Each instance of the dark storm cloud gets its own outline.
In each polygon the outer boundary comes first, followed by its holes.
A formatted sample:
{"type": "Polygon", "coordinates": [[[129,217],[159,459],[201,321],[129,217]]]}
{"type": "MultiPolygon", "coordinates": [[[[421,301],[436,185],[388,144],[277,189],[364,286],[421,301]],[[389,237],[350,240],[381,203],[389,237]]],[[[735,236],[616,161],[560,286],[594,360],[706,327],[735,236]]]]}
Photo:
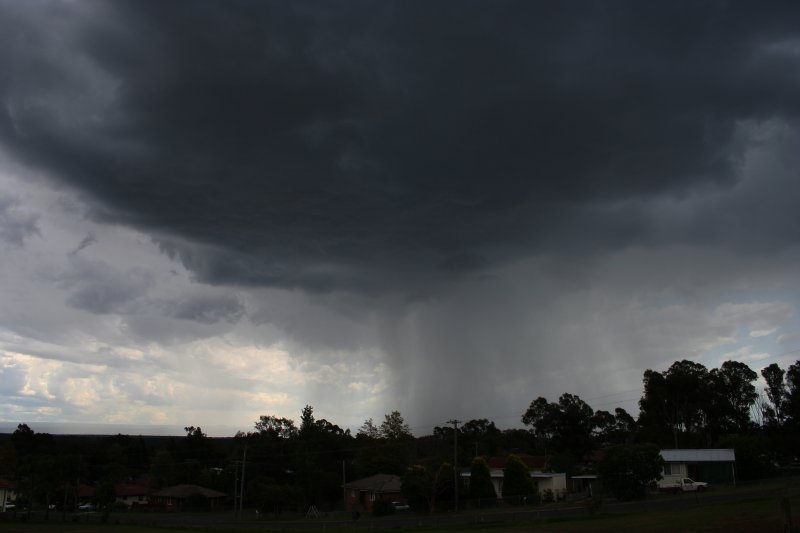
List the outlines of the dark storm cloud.
{"type": "Polygon", "coordinates": [[[120,313],[128,313],[135,309],[136,303],[155,283],[151,272],[136,267],[123,271],[114,268],[102,261],[93,261],[83,260],[72,254],[69,270],[57,276],[56,280],[59,285],[71,291],[66,300],[68,306],[95,314],[120,313]]]}
{"type": "MultiPolygon", "coordinates": [[[[743,125],[775,120],[795,128],[799,109],[798,4],[694,3],[411,3],[121,2],[109,3],[0,3],[0,143],[12,154],[86,193],[97,218],[151,231],[161,245],[204,280],[325,290],[332,288],[376,289],[399,284],[420,285],[539,251],[618,247],[659,242],[704,242],[718,238],[729,218],[726,212],[703,216],[704,231],[698,232],[667,212],[659,219],[639,203],[663,198],[680,200],[734,188],[747,140],[739,138],[743,125]]],[[[775,209],[767,203],[752,211],[740,239],[745,246],[769,234],[777,244],[796,239],[797,214],[778,224],[758,214],[775,209]]],[[[100,299],[88,294],[76,303],[93,310],[100,299]]]]}
{"type": "Polygon", "coordinates": [[[166,303],[166,315],[177,319],[193,321],[208,325],[223,321],[230,323],[236,323],[243,315],[246,308],[238,297],[229,295],[221,297],[202,295],[197,295],[176,301],[166,303]]]}

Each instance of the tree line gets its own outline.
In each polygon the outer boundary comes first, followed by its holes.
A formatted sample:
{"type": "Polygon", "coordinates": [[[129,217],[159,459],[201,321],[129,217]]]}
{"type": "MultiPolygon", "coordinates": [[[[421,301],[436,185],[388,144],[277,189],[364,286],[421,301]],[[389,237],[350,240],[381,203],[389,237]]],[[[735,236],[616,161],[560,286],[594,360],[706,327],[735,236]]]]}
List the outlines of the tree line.
{"type": "MultiPolygon", "coordinates": [[[[229,438],[209,438],[200,427],[188,426],[184,437],[104,436],[57,436],[36,432],[23,423],[0,443],[0,476],[13,483],[21,504],[55,506],[63,512],[76,505],[79,485],[93,485],[98,503],[113,503],[115,487],[121,483],[146,480],[154,489],[185,482],[243,496],[244,504],[275,514],[308,508],[333,509],[342,502],[342,483],[380,473],[402,475],[405,495],[417,509],[442,509],[454,506],[456,490],[463,500],[490,497],[482,469],[488,457],[524,454],[549,456],[551,470],[571,474],[596,472],[603,469],[595,453],[601,449],[608,458],[641,457],[661,448],[717,447],[736,448],[738,473],[742,480],[767,475],[780,465],[795,461],[800,442],[800,361],[784,369],[773,363],[760,371],[766,383],[765,394],[758,394],[754,384],[759,375],[742,362],[727,361],[712,370],[694,361],[675,361],[666,371],[645,370],[637,417],[622,409],[596,410],[578,396],[567,392],[552,401],[542,397],[535,398],[521,416],[523,427],[500,430],[491,419],[469,419],[458,428],[458,464],[454,464],[454,428],[447,425],[434,427],[430,435],[415,437],[399,411],[391,411],[380,422],[368,418],[355,433],[315,416],[313,406],[305,406],[298,420],[262,414],[251,429],[229,438]],[[472,469],[470,488],[456,486],[455,469],[472,469]]],[[[519,489],[507,478],[504,486],[513,493],[526,494],[532,490],[525,475],[519,489]]],[[[513,471],[516,459],[507,459],[513,471]]]]}

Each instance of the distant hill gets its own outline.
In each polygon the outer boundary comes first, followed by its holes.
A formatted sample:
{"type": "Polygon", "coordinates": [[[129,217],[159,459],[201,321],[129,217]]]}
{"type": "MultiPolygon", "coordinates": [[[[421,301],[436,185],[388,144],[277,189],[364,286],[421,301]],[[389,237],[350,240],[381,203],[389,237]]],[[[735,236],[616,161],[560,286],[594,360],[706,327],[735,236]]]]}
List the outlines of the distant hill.
{"type": "MultiPolygon", "coordinates": [[[[55,435],[97,435],[104,436],[120,434],[126,435],[161,436],[167,436],[181,437],[186,435],[183,426],[167,425],[106,424],[100,423],[76,423],[30,422],[24,421],[35,433],[49,433],[55,435]]],[[[232,437],[242,428],[236,428],[224,426],[202,426],[204,433],[211,437],[232,437]]],[[[0,434],[11,434],[17,429],[18,422],[0,422],[0,434]]]]}

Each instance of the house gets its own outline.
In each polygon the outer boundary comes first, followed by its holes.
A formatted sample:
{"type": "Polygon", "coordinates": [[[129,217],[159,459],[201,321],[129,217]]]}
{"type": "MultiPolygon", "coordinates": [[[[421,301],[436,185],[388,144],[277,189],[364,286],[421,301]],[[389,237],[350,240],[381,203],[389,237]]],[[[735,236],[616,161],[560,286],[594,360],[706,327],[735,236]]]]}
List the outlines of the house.
{"type": "Polygon", "coordinates": [[[142,484],[130,483],[123,483],[115,485],[115,490],[116,502],[124,504],[129,507],[144,505],[148,504],[148,496],[151,490],[148,486],[142,484]]]}
{"type": "Polygon", "coordinates": [[[16,500],[16,495],[14,491],[14,488],[11,483],[4,479],[0,478],[0,512],[6,512],[6,506],[11,504],[16,500]]]}
{"type": "Polygon", "coordinates": [[[552,499],[560,500],[564,498],[567,492],[566,473],[543,472],[531,471],[530,476],[535,481],[539,496],[544,500],[548,499],[548,493],[552,499]]]}
{"type": "MultiPolygon", "coordinates": [[[[535,483],[540,498],[547,499],[548,494],[557,499],[563,498],[567,493],[566,473],[548,472],[550,460],[548,456],[533,456],[525,454],[517,455],[530,470],[530,476],[535,483]]],[[[498,499],[503,498],[503,488],[504,470],[506,463],[506,457],[493,457],[488,460],[491,481],[498,499]]],[[[468,485],[471,474],[470,470],[465,470],[460,474],[468,485]]]]}
{"type": "Polygon", "coordinates": [[[735,464],[735,450],[731,449],[668,449],[660,452],[665,464],[661,475],[676,475],[688,477],[695,480],[711,483],[736,483],[735,464]]]}
{"type": "MultiPolygon", "coordinates": [[[[561,499],[565,496],[567,491],[566,478],[566,473],[562,473],[531,471],[530,475],[536,486],[537,492],[543,500],[548,498],[548,494],[557,499],[561,499]]],[[[495,468],[490,469],[490,478],[498,499],[503,498],[503,490],[504,470],[495,468]]],[[[470,470],[464,470],[461,475],[468,487],[471,474],[470,470]]]]}
{"type": "Polygon", "coordinates": [[[574,494],[592,497],[599,486],[600,482],[600,476],[596,474],[582,474],[570,476],[571,484],[572,482],[571,491],[574,494]]]}
{"type": "Polygon", "coordinates": [[[345,493],[345,509],[349,511],[370,512],[375,501],[379,500],[405,502],[401,492],[401,480],[399,476],[387,474],[378,474],[343,484],[343,488],[345,493]]]}
{"type": "Polygon", "coordinates": [[[185,484],[181,484],[164,488],[150,494],[150,503],[163,506],[169,509],[179,509],[184,507],[191,506],[198,502],[203,501],[211,510],[221,507],[227,498],[226,494],[218,491],[197,485],[185,484]]]}

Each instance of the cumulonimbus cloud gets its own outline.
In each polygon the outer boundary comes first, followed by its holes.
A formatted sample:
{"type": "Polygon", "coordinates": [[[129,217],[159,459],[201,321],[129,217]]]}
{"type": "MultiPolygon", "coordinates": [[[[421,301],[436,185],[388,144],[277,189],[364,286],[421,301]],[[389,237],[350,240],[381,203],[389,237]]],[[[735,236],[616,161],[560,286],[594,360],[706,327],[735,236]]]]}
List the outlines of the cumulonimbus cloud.
{"type": "MultiPolygon", "coordinates": [[[[649,244],[660,239],[691,242],[699,236],[677,223],[665,231],[648,211],[624,207],[629,203],[727,190],[737,184],[743,148],[737,136],[742,124],[776,119],[795,125],[798,109],[797,55],[793,51],[792,5],[758,7],[735,4],[585,6],[581,9],[520,3],[496,10],[479,3],[442,3],[424,8],[400,2],[353,4],[335,10],[317,3],[261,4],[242,2],[149,5],[135,2],[69,4],[56,1],[2,6],[0,143],[12,154],[85,193],[97,219],[123,223],[150,232],[203,281],[325,290],[379,290],[427,286],[537,252],[649,244]]],[[[754,216],[760,234],[785,230],[754,216]]]]}

